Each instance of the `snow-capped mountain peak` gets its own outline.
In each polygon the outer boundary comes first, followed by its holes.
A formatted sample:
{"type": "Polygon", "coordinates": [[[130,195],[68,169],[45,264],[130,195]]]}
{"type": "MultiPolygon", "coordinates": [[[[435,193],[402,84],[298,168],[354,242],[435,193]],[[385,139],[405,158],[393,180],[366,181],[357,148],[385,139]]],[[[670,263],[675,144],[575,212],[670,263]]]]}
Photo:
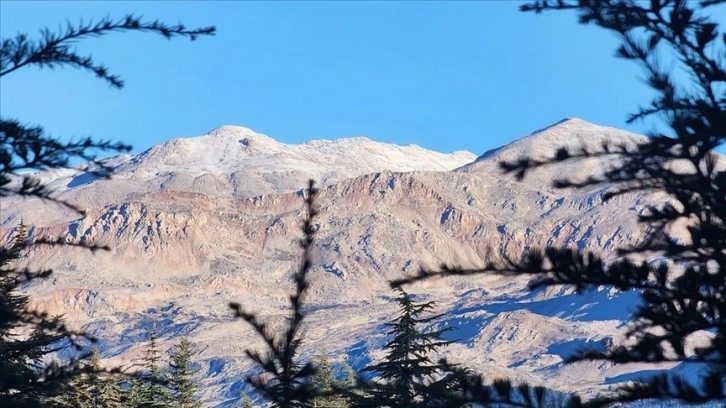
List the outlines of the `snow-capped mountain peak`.
{"type": "MultiPolygon", "coordinates": [[[[643,137],[570,118],[526,136],[474,161],[471,152],[439,153],[416,146],[397,146],[359,137],[288,145],[243,127],[221,126],[202,136],[167,141],[139,155],[115,158],[119,171],[110,181],[63,173],[53,182],[62,197],[88,210],[84,216],[34,202],[3,205],[3,221],[8,228],[24,218],[36,234],[110,245],[114,250],[98,255],[70,248],[44,247],[32,256],[57,273],[30,289],[39,309],[64,314],[68,322],[102,338],[102,355],[123,362],[133,361],[142,352],[143,328],[154,327],[164,348],[183,335],[204,346],[198,358],[206,397],[217,403],[236,398],[245,385],[242,377],[250,365],[242,356],[246,347],[256,347],[254,334],[243,325],[230,320],[229,301],[241,301],[259,313],[277,317],[297,261],[300,214],[303,203],[299,190],[311,176],[325,186],[318,197],[317,239],[313,257],[313,287],[309,300],[314,307],[306,334],[305,353],[316,348],[353,363],[378,358],[375,349],[386,342],[379,326],[396,312],[387,281],[415,272],[421,266],[451,265],[480,266],[491,252],[516,257],[526,248],[561,245],[614,256],[614,248],[634,244],[644,235],[636,220],[638,211],[654,197],[633,193],[603,202],[600,192],[547,189],[553,177],[592,173],[591,161],[543,167],[520,182],[501,173],[496,162],[524,155],[546,156],[561,144],[597,143],[610,138],[636,142],[643,137]]],[[[617,344],[638,294],[602,290],[583,295],[555,288],[530,292],[525,278],[486,276],[478,278],[432,280],[411,286],[411,291],[436,301],[449,326],[458,328],[445,355],[476,370],[570,390],[593,392],[607,379],[629,374],[634,369],[596,364],[562,365],[563,358],[576,347],[617,344]]]]}
{"type": "Polygon", "coordinates": [[[596,125],[578,118],[566,118],[546,127],[537,130],[506,145],[489,151],[478,157],[477,161],[488,159],[507,160],[515,159],[522,156],[526,156],[538,158],[549,157],[559,148],[565,146],[578,147],[583,145],[593,149],[599,149],[604,141],[617,142],[623,142],[632,144],[644,142],[647,138],[621,129],[596,125]]]}
{"type": "MultiPolygon", "coordinates": [[[[367,174],[385,171],[448,171],[469,163],[477,157],[471,152],[440,153],[414,145],[403,146],[379,142],[363,137],[358,137],[329,140],[314,140],[299,144],[286,144],[242,126],[225,125],[216,128],[201,136],[172,139],[159,144],[137,155],[119,156],[112,160],[115,170],[113,178],[109,180],[97,178],[75,170],[38,175],[61,195],[75,190],[84,190],[93,202],[100,205],[125,199],[130,194],[138,194],[156,191],[177,191],[192,192],[224,197],[251,197],[263,194],[297,191],[311,178],[324,185],[367,174]]],[[[85,194],[80,191],[74,194],[85,194]]]]}

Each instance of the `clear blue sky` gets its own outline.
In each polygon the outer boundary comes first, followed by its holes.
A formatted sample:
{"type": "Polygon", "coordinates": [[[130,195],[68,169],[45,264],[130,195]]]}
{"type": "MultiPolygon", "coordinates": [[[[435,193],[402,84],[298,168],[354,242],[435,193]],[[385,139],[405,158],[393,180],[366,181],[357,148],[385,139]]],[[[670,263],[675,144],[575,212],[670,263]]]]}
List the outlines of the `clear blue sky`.
{"type": "Polygon", "coordinates": [[[385,3],[381,2],[215,2],[171,1],[159,2],[61,1],[0,1],[0,34],[3,38],[22,31],[35,34],[44,26],[56,27],[65,20],[96,19],[104,15],[119,16],[130,12],[189,26],[216,25],[219,34],[193,42],[179,39],[171,41],[147,34],[116,34],[79,43],[80,51],[91,53],[126,80],[126,88],[117,91],[88,74],[73,70],[22,70],[2,78],[0,103],[1,115],[44,125],[54,136],[93,136],[132,143],[136,152],[172,138],[202,134],[222,124],[243,125],[287,143],[319,138],[361,136],[402,144],[412,143],[442,151],[466,149],[478,154],[565,117],[576,116],[595,123],[643,131],[652,125],[625,126],[625,115],[649,100],[650,92],[638,79],[641,73],[635,64],[612,57],[618,42],[613,35],[593,26],[581,26],[573,13],[524,14],[517,11],[519,1],[385,3]]]}

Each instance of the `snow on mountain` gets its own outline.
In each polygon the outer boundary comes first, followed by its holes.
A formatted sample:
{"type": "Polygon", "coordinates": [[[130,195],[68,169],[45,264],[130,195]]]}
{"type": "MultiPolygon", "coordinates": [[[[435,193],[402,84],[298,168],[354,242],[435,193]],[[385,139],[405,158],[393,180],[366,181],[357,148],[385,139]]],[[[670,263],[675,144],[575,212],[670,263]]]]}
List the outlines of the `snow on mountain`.
{"type": "MultiPolygon", "coordinates": [[[[401,146],[376,142],[364,137],[329,140],[315,140],[303,144],[291,145],[278,142],[267,136],[256,133],[247,128],[235,126],[223,126],[213,130],[204,136],[172,140],[161,144],[138,156],[130,168],[137,171],[146,171],[145,177],[153,177],[160,171],[183,171],[196,175],[207,173],[233,173],[242,169],[246,171],[273,172],[298,172],[321,178],[339,179],[383,170],[402,171],[425,170],[439,171],[452,169],[475,158],[472,153],[463,151],[445,154],[424,149],[414,145],[401,146]]],[[[122,166],[120,174],[127,172],[122,166]]]]}
{"type": "MultiPolygon", "coordinates": [[[[462,151],[445,154],[425,149],[415,145],[402,146],[377,142],[364,137],[311,141],[301,144],[285,144],[244,127],[234,126],[221,126],[202,136],[169,140],[135,156],[120,156],[107,160],[109,165],[115,166],[114,188],[129,191],[126,181],[133,181],[133,192],[162,190],[191,191],[226,196],[244,197],[268,193],[293,191],[305,185],[308,179],[313,178],[324,184],[329,184],[348,178],[383,170],[400,171],[413,171],[417,170],[440,171],[450,170],[473,161],[476,157],[473,153],[462,151]]],[[[41,174],[46,179],[56,179],[52,186],[65,190],[82,187],[95,180],[77,171],[65,169],[41,174]]]]}
{"type": "MultiPolygon", "coordinates": [[[[568,147],[572,152],[584,147],[590,151],[601,151],[603,143],[608,142],[616,145],[623,143],[630,148],[646,141],[646,137],[615,128],[594,125],[578,118],[566,118],[499,148],[491,150],[478,157],[475,161],[456,170],[471,173],[488,173],[501,174],[497,164],[502,161],[512,162],[522,157],[528,157],[536,159],[545,159],[553,157],[558,148],[568,147]]],[[[608,168],[611,163],[612,158],[602,158],[583,161],[574,161],[551,169],[529,171],[527,185],[550,185],[553,176],[557,178],[576,178],[599,173],[608,168]]]]}
{"type": "MultiPolygon", "coordinates": [[[[101,207],[114,202],[125,201],[130,196],[157,191],[191,192],[216,196],[241,198],[273,193],[282,193],[300,190],[311,177],[323,186],[339,181],[383,170],[400,171],[442,171],[454,169],[474,160],[477,156],[464,150],[446,154],[425,149],[415,145],[402,146],[378,142],[362,137],[331,140],[315,140],[300,144],[285,144],[241,126],[221,126],[202,136],[169,140],[137,155],[121,155],[102,160],[107,166],[115,168],[114,177],[109,180],[83,172],[85,165],[72,169],[56,169],[35,174],[62,198],[81,204],[87,208],[101,207]]],[[[66,210],[50,206],[44,216],[47,221],[59,220],[70,215],[66,210]]],[[[0,219],[0,225],[16,222],[18,217],[0,219]]]]}
{"type": "Polygon", "coordinates": [[[579,147],[585,146],[591,149],[597,149],[601,147],[603,142],[624,142],[630,145],[644,142],[648,139],[643,136],[615,128],[595,125],[578,118],[565,118],[551,125],[533,132],[506,145],[488,152],[478,157],[476,162],[481,162],[486,159],[513,160],[523,156],[538,158],[549,157],[559,148],[565,146],[579,147]]]}
{"type": "MultiPolygon", "coordinates": [[[[603,203],[601,189],[557,190],[548,186],[553,177],[600,169],[603,163],[563,163],[539,169],[521,183],[500,173],[496,162],[526,154],[546,155],[561,143],[598,143],[607,138],[638,144],[643,137],[571,118],[477,158],[469,152],[441,154],[413,146],[394,146],[360,138],[287,145],[240,127],[221,127],[201,137],[168,141],[139,155],[117,159],[119,174],[110,180],[71,181],[77,178],[62,174],[53,183],[64,188],[60,196],[89,209],[84,217],[31,201],[22,206],[2,206],[6,226],[21,217],[34,227],[33,233],[111,245],[111,252],[92,254],[73,248],[41,247],[29,258],[33,264],[57,268],[53,277],[28,288],[39,308],[64,313],[70,324],[101,336],[102,355],[112,361],[129,361],[139,355],[145,328],[155,328],[166,348],[182,334],[203,347],[196,357],[201,364],[205,396],[217,403],[230,402],[246,387],[242,374],[251,366],[243,351],[260,343],[245,325],[232,319],[226,304],[236,300],[270,318],[279,319],[297,257],[302,198],[298,192],[310,176],[322,180],[311,292],[311,316],[306,329],[306,356],[321,350],[359,366],[380,356],[376,350],[385,342],[381,325],[397,311],[386,281],[444,262],[469,266],[482,264],[493,253],[517,256],[525,248],[549,245],[578,247],[612,256],[616,247],[637,242],[645,232],[634,220],[645,203],[662,197],[627,194],[603,203]]],[[[525,278],[482,276],[477,278],[432,280],[411,285],[407,290],[437,302],[457,340],[444,354],[479,371],[592,395],[619,377],[654,366],[621,367],[598,362],[562,365],[563,358],[579,346],[601,347],[621,341],[623,326],[638,300],[637,294],[603,290],[581,295],[559,288],[530,292],[525,278]]]]}

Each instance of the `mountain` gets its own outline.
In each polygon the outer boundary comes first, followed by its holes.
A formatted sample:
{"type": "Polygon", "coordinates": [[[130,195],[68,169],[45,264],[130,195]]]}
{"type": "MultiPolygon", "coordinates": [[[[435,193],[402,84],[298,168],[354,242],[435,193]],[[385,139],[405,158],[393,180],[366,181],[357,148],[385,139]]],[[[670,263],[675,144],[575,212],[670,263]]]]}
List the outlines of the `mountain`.
{"type": "Polygon", "coordinates": [[[401,146],[376,142],[364,137],[329,140],[316,140],[296,145],[285,144],[246,128],[237,126],[221,126],[202,136],[169,140],[138,155],[123,155],[106,160],[106,164],[116,169],[113,180],[102,180],[78,170],[57,170],[40,175],[63,198],[67,197],[92,208],[124,200],[128,195],[164,191],[191,192],[224,197],[243,198],[265,194],[290,192],[302,188],[311,177],[324,185],[383,170],[402,171],[430,170],[435,171],[450,170],[470,162],[476,157],[473,153],[462,151],[444,154],[424,149],[415,145],[401,146]]]}
{"type": "MultiPolygon", "coordinates": [[[[380,356],[377,352],[385,342],[382,325],[397,312],[387,280],[415,272],[420,265],[434,266],[443,262],[469,266],[482,264],[492,254],[516,255],[526,248],[545,245],[570,246],[611,255],[616,247],[637,242],[646,231],[634,221],[646,202],[667,199],[658,195],[622,195],[604,204],[601,197],[606,188],[555,190],[548,186],[553,177],[575,175],[607,167],[608,161],[561,163],[536,170],[521,183],[500,173],[496,162],[525,154],[548,155],[562,143],[598,147],[606,139],[635,145],[644,137],[570,118],[478,157],[468,152],[437,153],[414,146],[396,146],[359,138],[286,145],[242,127],[223,126],[201,137],[171,140],[138,155],[110,158],[118,173],[112,180],[93,179],[76,171],[37,174],[59,190],[59,196],[89,210],[83,218],[60,207],[33,201],[2,207],[3,236],[20,217],[33,227],[30,233],[111,245],[111,252],[92,254],[70,248],[37,248],[28,259],[32,265],[57,268],[54,276],[27,288],[38,309],[64,313],[69,323],[102,337],[102,356],[120,363],[138,358],[145,329],[154,328],[167,348],[182,334],[201,346],[199,355],[206,398],[221,404],[231,401],[246,387],[243,376],[250,366],[243,349],[260,344],[244,324],[231,318],[227,303],[234,300],[279,323],[298,257],[297,244],[303,201],[300,191],[310,176],[321,181],[310,303],[312,313],[306,329],[305,354],[310,355],[322,350],[359,366],[380,356]]],[[[599,362],[563,365],[562,358],[581,346],[601,347],[622,341],[623,326],[638,299],[637,293],[600,290],[581,296],[564,287],[529,292],[524,278],[484,276],[464,279],[438,279],[410,285],[409,292],[438,302],[439,311],[447,313],[446,324],[457,326],[445,355],[493,377],[504,376],[588,394],[654,366],[646,365],[615,366],[599,362]]]]}

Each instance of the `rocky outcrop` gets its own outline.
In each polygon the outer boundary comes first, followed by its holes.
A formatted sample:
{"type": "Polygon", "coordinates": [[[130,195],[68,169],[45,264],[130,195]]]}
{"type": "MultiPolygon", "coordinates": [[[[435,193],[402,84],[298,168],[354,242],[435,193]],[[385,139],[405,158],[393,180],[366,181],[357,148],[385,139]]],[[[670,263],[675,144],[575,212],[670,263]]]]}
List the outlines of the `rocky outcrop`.
{"type": "MultiPolygon", "coordinates": [[[[31,200],[22,206],[2,205],[5,228],[20,218],[34,226],[34,234],[111,245],[110,252],[91,254],[72,248],[39,248],[28,259],[34,264],[57,269],[51,278],[27,288],[38,308],[65,314],[70,323],[101,336],[103,356],[124,362],[136,357],[145,328],[154,327],[167,347],[182,333],[199,343],[206,396],[219,403],[240,390],[243,373],[250,367],[243,350],[259,343],[242,322],[233,321],[226,305],[234,300],[279,321],[297,262],[304,181],[310,177],[321,179],[310,310],[305,353],[325,350],[359,365],[376,356],[371,350],[384,344],[380,325],[396,312],[386,280],[413,273],[420,267],[442,264],[479,265],[492,256],[518,256],[523,250],[546,245],[567,246],[609,254],[617,247],[637,242],[645,231],[633,221],[645,202],[665,197],[624,195],[605,203],[602,190],[554,190],[548,184],[557,175],[577,175],[603,168],[607,163],[570,163],[539,169],[521,183],[499,172],[496,161],[526,154],[548,155],[561,143],[601,144],[606,138],[636,144],[642,137],[572,119],[540,131],[478,158],[463,152],[446,155],[411,146],[392,146],[361,138],[287,145],[240,127],[222,127],[202,137],[169,141],[140,155],[115,158],[120,173],[114,179],[77,181],[78,174],[65,172],[40,175],[61,189],[60,196],[89,209],[85,217],[31,200]]],[[[525,280],[483,275],[477,278],[433,280],[412,285],[408,290],[438,302],[459,341],[448,350],[449,357],[478,369],[568,389],[595,390],[605,377],[622,374],[622,368],[596,364],[562,365],[563,355],[579,345],[602,345],[614,340],[638,296],[605,291],[583,296],[554,289],[530,293],[525,280]]]]}

